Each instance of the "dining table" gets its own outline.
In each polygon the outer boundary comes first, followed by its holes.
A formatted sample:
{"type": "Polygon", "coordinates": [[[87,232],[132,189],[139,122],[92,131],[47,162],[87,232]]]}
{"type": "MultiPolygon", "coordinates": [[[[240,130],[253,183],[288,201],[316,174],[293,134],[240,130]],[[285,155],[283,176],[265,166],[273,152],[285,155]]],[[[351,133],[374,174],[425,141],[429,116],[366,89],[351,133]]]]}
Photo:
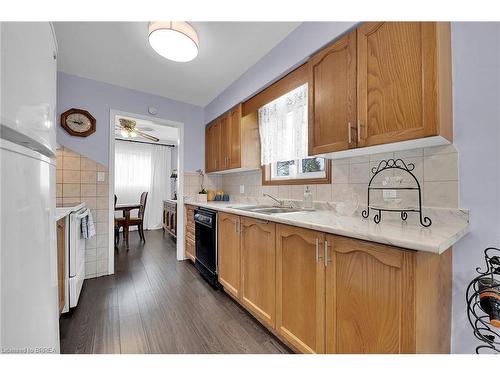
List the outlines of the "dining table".
{"type": "Polygon", "coordinates": [[[123,226],[124,236],[126,247],[128,251],[129,247],[129,229],[130,215],[130,211],[141,208],[140,207],[140,203],[122,203],[118,204],[115,204],[115,206],[114,210],[117,211],[122,211],[125,222],[123,226]]]}

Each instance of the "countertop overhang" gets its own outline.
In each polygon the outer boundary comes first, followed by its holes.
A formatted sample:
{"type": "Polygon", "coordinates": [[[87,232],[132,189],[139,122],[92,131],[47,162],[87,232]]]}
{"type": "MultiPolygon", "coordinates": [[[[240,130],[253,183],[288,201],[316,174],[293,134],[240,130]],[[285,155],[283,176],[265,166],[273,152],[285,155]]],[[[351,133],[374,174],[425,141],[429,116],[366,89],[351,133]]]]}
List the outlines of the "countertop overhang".
{"type": "Polygon", "coordinates": [[[77,211],[83,208],[86,204],[84,202],[77,205],[70,206],[64,207],[56,207],[55,214],[55,220],[57,221],[73,212],[77,211]]]}
{"type": "Polygon", "coordinates": [[[205,203],[186,201],[185,204],[207,208],[222,212],[310,229],[332,234],[354,238],[414,250],[441,254],[467,234],[469,230],[469,210],[453,209],[445,209],[433,208],[431,216],[433,223],[430,227],[426,228],[417,223],[410,222],[410,217],[407,222],[386,217],[378,225],[374,222],[372,216],[366,219],[357,214],[353,216],[341,216],[330,210],[303,211],[270,215],[240,210],[236,208],[252,205],[248,203],[212,202],[205,203]]]}

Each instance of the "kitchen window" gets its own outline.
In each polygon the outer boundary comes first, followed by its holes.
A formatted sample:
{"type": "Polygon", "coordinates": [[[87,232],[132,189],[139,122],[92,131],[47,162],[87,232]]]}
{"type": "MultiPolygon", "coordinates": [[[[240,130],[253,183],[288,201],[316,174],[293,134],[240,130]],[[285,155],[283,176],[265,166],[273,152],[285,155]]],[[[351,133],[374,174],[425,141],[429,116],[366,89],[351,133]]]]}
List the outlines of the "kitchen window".
{"type": "Polygon", "coordinates": [[[262,185],[330,183],[329,162],[322,158],[308,156],[308,113],[307,82],[291,90],[259,108],[258,113],[261,147],[262,185]]]}

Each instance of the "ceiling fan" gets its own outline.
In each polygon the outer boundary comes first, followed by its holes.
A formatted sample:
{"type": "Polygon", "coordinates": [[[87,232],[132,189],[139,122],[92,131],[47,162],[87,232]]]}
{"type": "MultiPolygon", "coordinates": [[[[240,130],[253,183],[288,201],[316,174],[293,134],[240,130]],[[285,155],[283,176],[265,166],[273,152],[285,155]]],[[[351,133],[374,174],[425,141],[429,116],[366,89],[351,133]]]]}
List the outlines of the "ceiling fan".
{"type": "Polygon", "coordinates": [[[155,142],[159,142],[159,138],[155,137],[144,132],[145,131],[149,131],[153,129],[147,128],[136,128],[136,121],[123,118],[119,119],[120,126],[117,126],[114,128],[120,130],[122,137],[127,138],[131,137],[132,138],[139,136],[151,141],[155,142]]]}

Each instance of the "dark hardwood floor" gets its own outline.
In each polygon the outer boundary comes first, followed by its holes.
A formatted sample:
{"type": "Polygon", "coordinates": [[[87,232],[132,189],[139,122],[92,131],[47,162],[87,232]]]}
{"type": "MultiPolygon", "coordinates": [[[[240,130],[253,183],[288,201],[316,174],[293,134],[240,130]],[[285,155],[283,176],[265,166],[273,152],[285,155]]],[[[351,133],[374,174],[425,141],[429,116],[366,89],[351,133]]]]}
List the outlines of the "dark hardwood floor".
{"type": "Polygon", "coordinates": [[[78,307],[60,318],[61,353],[273,353],[289,353],[290,351],[252,317],[221,291],[215,291],[201,278],[192,264],[187,261],[176,261],[175,244],[168,235],[163,236],[162,230],[146,231],[146,243],[141,245],[137,232],[130,232],[130,252],[126,252],[121,241],[118,253],[115,253],[115,275],[85,280],[78,307]]]}

